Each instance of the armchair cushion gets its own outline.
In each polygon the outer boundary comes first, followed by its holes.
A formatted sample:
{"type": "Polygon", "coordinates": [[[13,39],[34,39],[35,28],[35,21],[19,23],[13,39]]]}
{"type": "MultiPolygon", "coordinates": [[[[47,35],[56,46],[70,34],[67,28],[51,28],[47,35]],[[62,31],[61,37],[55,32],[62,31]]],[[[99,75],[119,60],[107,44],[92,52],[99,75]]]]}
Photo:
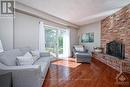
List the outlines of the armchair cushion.
{"type": "Polygon", "coordinates": [[[77,51],[85,51],[84,46],[82,45],[74,45],[74,49],[77,51]]]}

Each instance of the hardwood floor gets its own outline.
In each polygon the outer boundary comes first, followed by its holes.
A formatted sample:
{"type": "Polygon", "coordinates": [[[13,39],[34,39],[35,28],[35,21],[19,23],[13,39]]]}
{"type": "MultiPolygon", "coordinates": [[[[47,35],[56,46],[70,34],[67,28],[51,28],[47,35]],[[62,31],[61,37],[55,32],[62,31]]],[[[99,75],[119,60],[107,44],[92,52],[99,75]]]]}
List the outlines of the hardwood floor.
{"type": "Polygon", "coordinates": [[[73,58],[71,58],[67,61],[68,60],[59,60],[52,62],[48,72],[47,76],[43,85],[43,87],[130,87],[130,75],[127,75],[128,79],[128,80],[127,84],[116,84],[116,77],[119,72],[116,71],[106,65],[95,59],[93,59],[91,64],[86,64],[76,63],[73,58]]]}

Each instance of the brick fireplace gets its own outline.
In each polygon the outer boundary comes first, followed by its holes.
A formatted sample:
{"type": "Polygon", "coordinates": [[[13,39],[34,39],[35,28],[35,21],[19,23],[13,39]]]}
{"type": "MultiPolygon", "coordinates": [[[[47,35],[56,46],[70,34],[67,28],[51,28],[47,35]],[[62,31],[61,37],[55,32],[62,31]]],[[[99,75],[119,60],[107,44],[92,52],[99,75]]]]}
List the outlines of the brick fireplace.
{"type": "Polygon", "coordinates": [[[130,59],[130,4],[126,6],[117,12],[112,15],[107,17],[103,20],[101,22],[101,45],[104,49],[104,52],[106,52],[106,44],[114,40],[116,40],[123,43],[125,46],[125,57],[129,59],[130,59]]]}

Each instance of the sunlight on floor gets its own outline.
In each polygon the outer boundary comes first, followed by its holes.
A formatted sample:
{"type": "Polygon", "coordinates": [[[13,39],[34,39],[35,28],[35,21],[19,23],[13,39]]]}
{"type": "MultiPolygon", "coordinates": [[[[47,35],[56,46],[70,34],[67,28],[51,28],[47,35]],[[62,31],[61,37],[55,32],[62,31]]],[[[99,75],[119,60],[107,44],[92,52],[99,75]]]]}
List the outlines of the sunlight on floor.
{"type": "Polygon", "coordinates": [[[69,59],[64,61],[60,60],[55,60],[57,61],[52,62],[52,64],[58,65],[66,67],[74,68],[78,67],[81,63],[77,63],[76,64],[75,59],[69,58],[69,59]]]}

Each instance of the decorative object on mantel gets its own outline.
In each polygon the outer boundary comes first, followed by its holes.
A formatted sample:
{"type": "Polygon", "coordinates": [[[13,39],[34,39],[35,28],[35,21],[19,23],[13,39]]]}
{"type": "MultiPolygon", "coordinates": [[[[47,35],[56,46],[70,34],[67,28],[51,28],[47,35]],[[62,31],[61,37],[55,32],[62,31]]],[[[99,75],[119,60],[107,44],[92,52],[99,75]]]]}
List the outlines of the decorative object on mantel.
{"type": "Polygon", "coordinates": [[[94,47],[94,52],[101,53],[103,53],[103,48],[101,47],[94,47]]]}
{"type": "Polygon", "coordinates": [[[4,51],[3,48],[1,40],[0,41],[0,53],[4,51]]]}
{"type": "Polygon", "coordinates": [[[94,32],[90,32],[92,33],[86,33],[81,36],[81,43],[93,43],[94,41],[94,32]]]}

